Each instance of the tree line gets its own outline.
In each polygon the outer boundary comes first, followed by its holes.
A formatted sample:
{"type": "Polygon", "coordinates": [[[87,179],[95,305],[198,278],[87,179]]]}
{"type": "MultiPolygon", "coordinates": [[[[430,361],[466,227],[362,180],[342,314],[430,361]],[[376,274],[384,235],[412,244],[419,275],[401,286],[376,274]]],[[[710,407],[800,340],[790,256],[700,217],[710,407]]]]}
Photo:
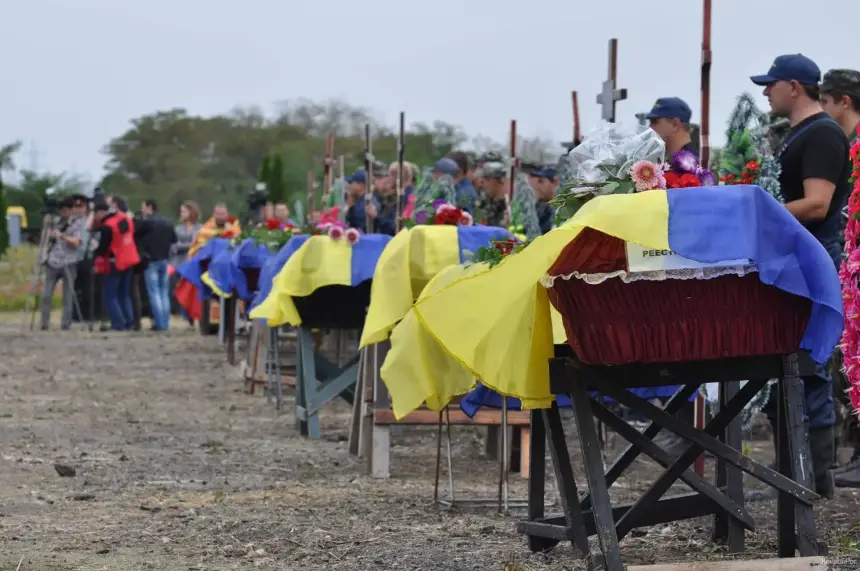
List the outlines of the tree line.
{"type": "MultiPolygon", "coordinates": [[[[240,108],[214,116],[199,116],[180,108],[154,112],[131,120],[128,129],[108,142],[103,149],[106,159],[106,172],[100,184],[104,193],[124,196],[134,209],[144,199],[155,199],[164,215],[175,216],[181,204],[188,200],[197,202],[204,215],[217,203],[226,203],[233,213],[243,212],[248,194],[253,191],[266,158],[282,172],[283,187],[277,191],[292,204],[299,200],[307,208],[309,173],[313,173],[313,192],[316,208],[320,206],[327,137],[335,135],[334,158],[342,157],[346,174],[364,165],[364,125],[371,125],[373,156],[387,163],[396,160],[397,134],[367,109],[336,100],[319,103],[305,99],[280,103],[273,114],[266,114],[258,107],[240,108]]],[[[429,123],[412,123],[405,132],[406,159],[421,166],[429,166],[450,151],[468,146],[479,152],[492,150],[505,151],[506,145],[481,136],[472,139],[459,127],[440,120],[429,123]]],[[[79,181],[61,174],[38,173],[22,170],[19,174],[20,184],[6,187],[5,204],[24,206],[33,224],[37,224],[47,188],[54,187],[61,194],[82,190],[79,181]]],[[[521,140],[518,145],[536,160],[556,160],[560,149],[555,142],[534,138],[521,140]]],[[[13,143],[0,149],[0,166],[14,170],[14,157],[21,144],[13,143]]]]}

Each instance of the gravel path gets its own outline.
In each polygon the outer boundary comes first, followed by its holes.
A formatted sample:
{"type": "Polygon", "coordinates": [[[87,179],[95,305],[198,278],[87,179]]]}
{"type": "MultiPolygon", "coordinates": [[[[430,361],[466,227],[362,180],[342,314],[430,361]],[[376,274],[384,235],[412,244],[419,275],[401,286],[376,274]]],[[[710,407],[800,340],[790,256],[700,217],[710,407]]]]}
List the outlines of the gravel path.
{"type": "MultiPolygon", "coordinates": [[[[569,546],[560,546],[547,555],[531,555],[515,529],[516,517],[495,515],[493,510],[441,512],[432,505],[435,446],[434,429],[407,428],[393,438],[392,479],[380,482],[364,475],[364,464],[347,453],[348,406],[341,402],[328,405],[321,415],[323,438],[317,442],[298,437],[289,413],[277,416],[263,397],[243,394],[238,370],[228,366],[216,341],[182,329],[161,336],[147,333],[113,335],[73,332],[19,335],[12,327],[0,329],[0,569],[40,570],[229,570],[233,569],[370,570],[452,570],[491,569],[514,571],[581,568],[569,546]]],[[[709,540],[709,522],[695,521],[643,531],[622,543],[629,562],[668,561],[723,556],[709,540]]],[[[497,467],[483,456],[482,432],[469,428],[456,430],[455,453],[458,492],[493,497],[497,467]]],[[[845,490],[819,510],[819,520],[834,553],[855,553],[860,541],[860,497],[845,490]]],[[[753,511],[762,531],[749,536],[751,548],[762,555],[773,552],[774,519],[770,508],[762,505],[753,511]]],[[[655,468],[643,461],[631,478],[621,481],[614,493],[621,499],[647,487],[655,468]]],[[[525,482],[514,474],[512,495],[524,498],[525,482]]]]}

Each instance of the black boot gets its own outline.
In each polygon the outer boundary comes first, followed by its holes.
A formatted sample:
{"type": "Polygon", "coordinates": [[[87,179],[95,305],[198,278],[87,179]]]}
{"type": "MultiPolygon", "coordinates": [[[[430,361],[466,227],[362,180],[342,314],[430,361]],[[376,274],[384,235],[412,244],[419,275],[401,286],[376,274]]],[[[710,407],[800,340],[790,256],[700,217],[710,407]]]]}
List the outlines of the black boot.
{"type": "Polygon", "coordinates": [[[834,477],[832,470],[836,455],[834,436],[834,427],[814,428],[809,430],[809,442],[811,454],[815,491],[823,498],[832,498],[835,493],[834,477]]]}
{"type": "Polygon", "coordinates": [[[837,488],[860,488],[860,447],[855,447],[854,453],[850,461],[846,464],[834,470],[835,484],[837,488]]]}

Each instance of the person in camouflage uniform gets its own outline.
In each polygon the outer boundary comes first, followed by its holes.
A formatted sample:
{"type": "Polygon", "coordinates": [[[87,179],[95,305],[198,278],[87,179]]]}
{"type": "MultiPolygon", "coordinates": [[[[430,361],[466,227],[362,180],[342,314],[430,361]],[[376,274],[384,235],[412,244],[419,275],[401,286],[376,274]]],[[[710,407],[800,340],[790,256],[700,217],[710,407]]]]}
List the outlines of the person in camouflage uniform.
{"type": "Polygon", "coordinates": [[[847,69],[835,69],[827,72],[823,77],[821,85],[821,103],[824,110],[840,124],[852,144],[857,140],[860,123],[860,71],[847,69]]]}
{"type": "MultiPolygon", "coordinates": [[[[860,72],[856,70],[844,69],[829,70],[824,76],[821,85],[821,106],[842,128],[852,145],[857,141],[860,124],[860,72]]],[[[841,353],[836,349],[833,360],[834,398],[839,405],[837,410],[841,419],[841,436],[853,444],[854,450],[851,460],[845,465],[838,468],[834,471],[836,486],[846,488],[860,488],[860,427],[854,414],[847,393],[849,386],[847,378],[842,370],[843,366],[841,353]]]]}
{"type": "Polygon", "coordinates": [[[474,187],[478,192],[480,198],[480,191],[483,190],[484,184],[484,170],[483,168],[486,163],[492,163],[496,162],[503,163],[504,160],[500,153],[493,151],[489,151],[476,158],[475,166],[471,172],[472,173],[470,178],[474,187]]]}
{"type": "Polygon", "coordinates": [[[507,227],[510,222],[510,215],[507,200],[507,194],[510,184],[507,167],[501,162],[485,162],[482,168],[483,187],[479,192],[478,200],[476,204],[476,213],[475,222],[489,226],[507,227]]]}

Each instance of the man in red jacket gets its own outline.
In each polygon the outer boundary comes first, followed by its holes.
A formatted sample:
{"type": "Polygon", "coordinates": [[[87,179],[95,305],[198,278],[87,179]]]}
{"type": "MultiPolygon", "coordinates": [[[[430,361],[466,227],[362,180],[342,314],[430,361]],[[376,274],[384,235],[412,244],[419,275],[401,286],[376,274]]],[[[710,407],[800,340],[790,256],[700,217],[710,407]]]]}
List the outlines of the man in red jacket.
{"type": "Polygon", "coordinates": [[[110,212],[106,203],[99,203],[94,206],[94,216],[99,228],[99,244],[95,252],[97,272],[104,274],[104,293],[112,330],[118,331],[133,330],[135,325],[134,313],[131,297],[131,284],[134,266],[141,262],[134,239],[134,221],[122,212],[110,212]]]}

